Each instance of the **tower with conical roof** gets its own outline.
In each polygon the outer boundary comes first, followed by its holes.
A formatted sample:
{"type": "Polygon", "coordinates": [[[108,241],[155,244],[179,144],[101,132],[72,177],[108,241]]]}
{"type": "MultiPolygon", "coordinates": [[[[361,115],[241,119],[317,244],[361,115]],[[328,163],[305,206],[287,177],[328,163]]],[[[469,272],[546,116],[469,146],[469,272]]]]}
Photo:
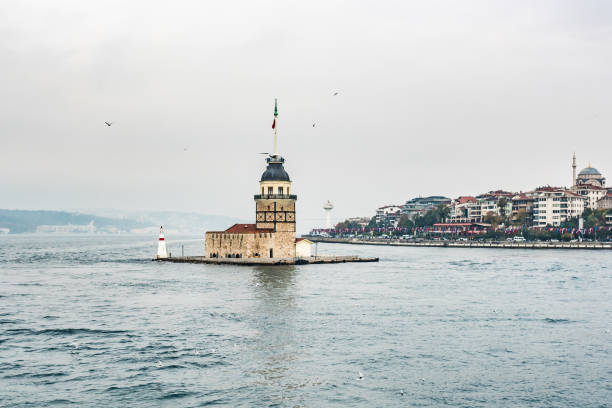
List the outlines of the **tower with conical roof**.
{"type": "Polygon", "coordinates": [[[291,180],[284,167],[285,159],[277,153],[277,129],[278,112],[277,103],[275,99],[274,122],[273,121],[274,136],[274,153],[266,159],[267,167],[260,179],[259,186],[259,192],[254,197],[256,204],[256,225],[258,229],[271,229],[275,232],[285,232],[293,234],[293,238],[295,238],[295,203],[297,199],[296,195],[291,194],[291,180]]]}
{"type": "Polygon", "coordinates": [[[259,190],[254,197],[256,208],[256,224],[236,224],[223,231],[210,231],[206,232],[205,244],[207,256],[211,258],[295,258],[296,254],[295,223],[295,203],[298,196],[291,194],[291,180],[284,167],[284,158],[277,153],[277,146],[278,130],[277,126],[278,114],[277,104],[275,99],[274,121],[272,127],[274,131],[274,150],[266,160],[267,166],[259,181],[259,190]]]}

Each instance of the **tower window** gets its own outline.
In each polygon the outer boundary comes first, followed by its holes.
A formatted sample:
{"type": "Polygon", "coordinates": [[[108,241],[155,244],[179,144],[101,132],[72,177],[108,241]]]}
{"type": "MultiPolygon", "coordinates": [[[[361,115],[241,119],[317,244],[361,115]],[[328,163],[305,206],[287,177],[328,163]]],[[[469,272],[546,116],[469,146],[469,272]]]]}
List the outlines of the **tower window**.
{"type": "Polygon", "coordinates": [[[264,195],[265,194],[264,191],[264,187],[262,187],[261,190],[261,194],[264,195]]]}
{"type": "Polygon", "coordinates": [[[268,187],[268,195],[273,195],[273,187],[268,187]]]}
{"type": "Polygon", "coordinates": [[[278,187],[278,191],[279,195],[283,195],[284,194],[283,189],[284,191],[283,187],[278,187]]]}

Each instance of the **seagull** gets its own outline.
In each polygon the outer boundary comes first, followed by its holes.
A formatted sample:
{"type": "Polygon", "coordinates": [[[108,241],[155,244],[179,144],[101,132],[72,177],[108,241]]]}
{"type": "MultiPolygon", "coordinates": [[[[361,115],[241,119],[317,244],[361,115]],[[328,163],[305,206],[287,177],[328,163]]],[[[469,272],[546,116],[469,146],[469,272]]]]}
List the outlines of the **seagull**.
{"type": "Polygon", "coordinates": [[[404,394],[404,390],[401,390],[400,393],[400,395],[404,396],[405,392],[404,394]]]}
{"type": "Polygon", "coordinates": [[[358,373],[358,378],[356,379],[360,380],[363,380],[364,378],[363,373],[361,372],[358,373]]]}
{"type": "Polygon", "coordinates": [[[161,368],[163,365],[161,361],[158,361],[156,365],[157,365],[158,368],[161,368]]]}
{"type": "Polygon", "coordinates": [[[211,353],[215,353],[216,351],[217,350],[213,348],[212,350],[211,348],[211,353]]]}
{"type": "Polygon", "coordinates": [[[196,348],[194,351],[195,356],[196,355],[200,355],[200,353],[196,348]]]}
{"type": "Polygon", "coordinates": [[[79,343],[75,342],[71,342],[73,343],[70,343],[70,346],[74,347],[76,349],[80,348],[79,347],[79,343]]]}
{"type": "Polygon", "coordinates": [[[340,93],[337,91],[333,93],[333,96],[336,96],[340,93]]]}
{"type": "Polygon", "coordinates": [[[105,122],[107,121],[103,122],[109,127],[114,123],[112,122],[105,122]]]}

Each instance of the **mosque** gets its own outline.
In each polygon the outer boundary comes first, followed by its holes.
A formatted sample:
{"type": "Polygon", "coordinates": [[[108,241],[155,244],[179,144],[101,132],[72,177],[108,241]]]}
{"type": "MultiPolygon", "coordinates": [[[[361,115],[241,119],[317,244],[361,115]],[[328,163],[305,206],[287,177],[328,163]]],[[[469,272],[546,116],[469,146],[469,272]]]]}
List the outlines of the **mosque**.
{"type": "Polygon", "coordinates": [[[255,224],[236,224],[223,231],[206,232],[205,239],[205,252],[207,257],[212,258],[293,258],[297,256],[310,256],[310,241],[300,239],[296,240],[296,227],[295,204],[297,199],[296,195],[291,194],[291,180],[284,167],[285,159],[277,153],[277,131],[278,109],[275,101],[274,119],[272,127],[274,131],[274,152],[266,159],[267,167],[260,178],[258,194],[254,195],[255,205],[255,224]]]}
{"type": "Polygon", "coordinates": [[[576,186],[589,184],[598,187],[605,188],[605,182],[606,180],[598,170],[590,165],[580,171],[576,177],[576,159],[574,153],[572,166],[573,170],[573,177],[574,181],[573,185],[576,186]]]}
{"type": "Polygon", "coordinates": [[[599,201],[607,196],[608,192],[605,184],[606,180],[600,172],[589,164],[586,168],[582,169],[576,176],[576,157],[574,153],[572,163],[573,177],[571,190],[583,197],[586,208],[596,209],[600,207],[599,201]]]}

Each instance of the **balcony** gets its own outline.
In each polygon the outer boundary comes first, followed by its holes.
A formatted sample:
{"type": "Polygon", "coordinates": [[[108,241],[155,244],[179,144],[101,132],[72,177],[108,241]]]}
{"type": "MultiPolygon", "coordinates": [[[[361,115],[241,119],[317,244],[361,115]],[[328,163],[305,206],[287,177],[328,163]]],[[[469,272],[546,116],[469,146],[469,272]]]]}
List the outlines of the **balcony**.
{"type": "Polygon", "coordinates": [[[254,195],[254,200],[261,199],[288,199],[297,200],[297,195],[281,194],[267,194],[263,195],[259,194],[260,195],[254,195]]]}

